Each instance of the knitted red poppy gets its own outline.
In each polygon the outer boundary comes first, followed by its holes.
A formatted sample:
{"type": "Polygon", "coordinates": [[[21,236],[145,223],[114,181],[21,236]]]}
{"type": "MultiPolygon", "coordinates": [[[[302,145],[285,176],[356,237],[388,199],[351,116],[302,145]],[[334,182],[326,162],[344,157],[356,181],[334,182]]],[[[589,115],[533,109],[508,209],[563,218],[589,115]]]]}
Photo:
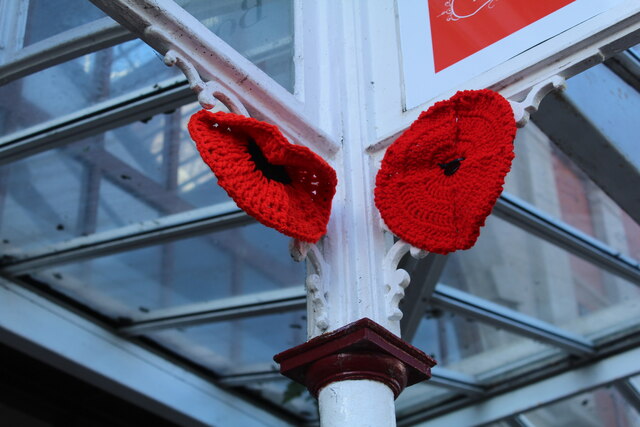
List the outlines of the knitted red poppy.
{"type": "Polygon", "coordinates": [[[443,254],[473,246],[479,235],[480,230],[502,191],[505,176],[511,167],[516,126],[510,103],[499,94],[489,90],[460,91],[449,100],[438,102],[421,115],[387,150],[376,178],[375,202],[386,224],[393,233],[414,246],[431,252],[443,254]]]}
{"type": "Polygon", "coordinates": [[[290,144],[276,126],[247,117],[223,112],[212,113],[204,110],[193,114],[188,125],[190,134],[204,160],[218,178],[218,183],[236,203],[239,207],[265,225],[274,228],[284,234],[308,242],[316,242],[325,234],[337,181],[335,171],[321,158],[306,147],[290,144]]]}

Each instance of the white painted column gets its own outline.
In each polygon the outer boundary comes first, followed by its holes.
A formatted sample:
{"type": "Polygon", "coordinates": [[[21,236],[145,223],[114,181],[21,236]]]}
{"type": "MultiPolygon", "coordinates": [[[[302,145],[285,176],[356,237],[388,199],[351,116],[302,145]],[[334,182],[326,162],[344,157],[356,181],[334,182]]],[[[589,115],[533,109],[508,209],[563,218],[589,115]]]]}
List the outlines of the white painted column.
{"type": "MultiPolygon", "coordinates": [[[[373,190],[375,186],[376,159],[369,155],[365,148],[375,140],[374,116],[371,103],[372,74],[367,37],[369,6],[366,2],[338,2],[329,4],[305,2],[305,51],[305,97],[314,101],[318,121],[324,129],[338,137],[342,142],[342,149],[331,162],[338,174],[338,186],[327,234],[319,246],[322,261],[311,262],[310,273],[319,273],[318,279],[307,280],[309,308],[308,313],[309,339],[367,317],[395,334],[400,334],[400,317],[397,306],[404,289],[394,285],[398,276],[392,276],[400,258],[387,261],[388,239],[383,230],[379,215],[373,203],[373,190]]],[[[325,427],[354,426],[387,427],[396,425],[395,419],[394,392],[382,382],[359,379],[339,381],[325,386],[318,395],[321,425],[325,427]]],[[[385,1],[376,3],[376,8],[382,8],[379,13],[393,15],[393,2],[385,1]]]]}
{"type": "Polygon", "coordinates": [[[382,383],[370,380],[348,380],[329,384],[321,390],[318,397],[319,401],[321,427],[336,427],[343,426],[356,427],[360,426],[365,427],[392,427],[396,425],[393,393],[390,388],[382,383]]]}

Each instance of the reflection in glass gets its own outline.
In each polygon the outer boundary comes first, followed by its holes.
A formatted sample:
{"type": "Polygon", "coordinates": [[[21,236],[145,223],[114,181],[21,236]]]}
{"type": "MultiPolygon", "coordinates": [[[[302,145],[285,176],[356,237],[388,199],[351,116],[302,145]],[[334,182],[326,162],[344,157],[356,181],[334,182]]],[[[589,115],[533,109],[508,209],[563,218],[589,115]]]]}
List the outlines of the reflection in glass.
{"type": "Polygon", "coordinates": [[[254,372],[274,371],[278,369],[272,359],[275,354],[303,343],[306,338],[306,312],[302,311],[287,312],[195,326],[149,333],[148,336],[162,345],[221,375],[231,375],[239,371],[245,373],[254,372]]]}
{"type": "Polygon", "coordinates": [[[603,64],[599,64],[577,75],[569,80],[566,91],[567,96],[590,121],[623,153],[632,161],[636,168],[640,169],[640,146],[638,136],[640,132],[640,121],[638,121],[638,113],[640,109],[640,93],[628,84],[603,64]]]}
{"type": "Polygon", "coordinates": [[[579,426],[584,427],[592,427],[611,426],[628,427],[640,425],[640,415],[625,400],[614,387],[599,388],[592,392],[584,393],[562,401],[525,413],[524,416],[537,427],[579,426]]]}
{"type": "Polygon", "coordinates": [[[428,311],[419,326],[412,344],[435,358],[439,367],[470,375],[476,375],[479,379],[494,382],[504,378],[516,375],[521,372],[531,370],[533,365],[545,362],[562,355],[561,351],[530,339],[486,325],[474,320],[461,317],[453,313],[434,308],[428,311]]]}
{"type": "Polygon", "coordinates": [[[29,4],[23,45],[26,46],[63,32],[106,16],[101,10],[88,1],[82,0],[29,0],[29,4]]]}
{"type": "Polygon", "coordinates": [[[238,295],[248,294],[301,285],[304,279],[304,264],[293,262],[288,253],[288,238],[259,224],[251,224],[196,237],[124,252],[80,262],[48,268],[34,275],[39,279],[104,314],[113,317],[125,317],[136,321],[154,310],[238,295]]]}
{"type": "Polygon", "coordinates": [[[197,106],[190,105],[169,114],[163,114],[70,144],[62,148],[46,151],[0,168],[0,238],[4,240],[4,252],[13,255],[23,254],[76,237],[89,235],[168,215],[229,201],[228,195],[215,183],[215,177],[200,157],[188,134],[185,123],[197,106]]]}
{"type": "Polygon", "coordinates": [[[636,315],[640,309],[640,288],[606,272],[585,261],[494,216],[490,216],[475,246],[469,250],[457,252],[451,256],[442,274],[440,282],[509,308],[540,319],[566,329],[595,338],[604,333],[640,327],[640,318],[636,315]]]}
{"type": "MultiPolygon", "coordinates": [[[[171,77],[182,76],[178,68],[166,66],[159,54],[138,39],[86,55],[44,70],[0,87],[0,135],[6,135],[55,118],[70,114],[142,88],[148,88],[171,77]]],[[[188,2],[187,9],[191,11],[219,36],[292,93],[294,80],[293,63],[293,14],[291,0],[256,1],[236,0],[225,3],[197,1],[188,2]]],[[[35,2],[32,21],[37,28],[48,28],[53,32],[54,21],[63,27],[76,23],[74,19],[51,20],[50,10],[52,2],[35,2]],[[45,19],[48,25],[36,26],[38,19],[45,19]]],[[[91,18],[91,14],[82,8],[72,8],[82,18],[78,23],[91,18]]],[[[102,14],[99,10],[86,1],[75,0],[102,14]]],[[[63,10],[66,18],[68,10],[55,3],[55,10],[63,10]]]]}
{"type": "Polygon", "coordinates": [[[293,92],[294,78],[293,55],[294,55],[293,8],[293,0],[234,0],[222,2],[213,2],[206,0],[177,0],[179,4],[219,37],[261,69],[288,91],[293,92]]]}
{"type": "Polygon", "coordinates": [[[532,122],[524,128],[519,130],[515,143],[516,156],[511,171],[507,176],[504,190],[533,205],[545,213],[603,242],[614,249],[634,259],[640,259],[640,227],[581,170],[548,139],[532,122]]]}
{"type": "Polygon", "coordinates": [[[283,377],[279,380],[253,382],[244,386],[248,390],[264,399],[284,408],[288,411],[298,415],[306,421],[317,421],[319,418],[317,401],[308,391],[305,386],[283,377]]]}
{"type": "Polygon", "coordinates": [[[93,106],[98,103],[153,85],[181,73],[175,68],[166,66],[156,52],[138,39],[106,49],[98,51],[52,67],[0,87],[0,134],[4,135],[93,106]]]}
{"type": "Polygon", "coordinates": [[[415,384],[406,388],[395,401],[396,415],[399,417],[411,414],[428,408],[435,407],[456,395],[456,393],[450,390],[432,385],[428,381],[415,384]]]}

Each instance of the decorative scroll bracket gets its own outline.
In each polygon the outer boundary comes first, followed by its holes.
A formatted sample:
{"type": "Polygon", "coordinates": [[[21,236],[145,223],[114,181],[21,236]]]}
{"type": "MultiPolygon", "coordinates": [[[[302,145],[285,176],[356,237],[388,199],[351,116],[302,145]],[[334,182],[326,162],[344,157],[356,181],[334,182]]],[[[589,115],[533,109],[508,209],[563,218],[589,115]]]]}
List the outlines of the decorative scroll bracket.
{"type": "MultiPolygon", "coordinates": [[[[175,48],[171,48],[166,53],[164,57],[164,63],[168,66],[177,66],[184,74],[189,82],[189,86],[198,96],[198,101],[203,108],[208,110],[214,108],[218,100],[228,108],[232,113],[243,115],[248,117],[249,113],[240,100],[228,91],[225,91],[221,85],[215,82],[211,81],[204,82],[200,77],[194,65],[187,55],[175,48]]],[[[171,45],[170,41],[166,38],[160,30],[152,25],[145,29],[145,34],[163,40],[167,45],[171,45]]]]}
{"type": "Polygon", "coordinates": [[[292,258],[296,261],[300,262],[305,259],[309,260],[308,267],[309,270],[305,281],[306,287],[311,304],[310,308],[312,312],[309,317],[308,330],[308,337],[310,338],[321,334],[327,331],[329,324],[326,280],[329,275],[329,266],[325,261],[319,248],[314,244],[303,242],[294,238],[290,245],[290,251],[292,258]]]}
{"type": "Polygon", "coordinates": [[[386,301],[387,318],[392,321],[398,321],[402,319],[403,314],[399,307],[399,303],[404,297],[406,288],[410,282],[410,277],[407,271],[403,269],[398,269],[398,265],[403,256],[409,251],[412,257],[419,259],[426,257],[428,252],[412,246],[408,243],[402,240],[398,240],[388,251],[383,261],[383,274],[386,291],[385,297],[386,301]]]}
{"type": "Polygon", "coordinates": [[[517,127],[522,128],[528,123],[531,114],[535,113],[538,109],[540,103],[545,96],[554,90],[563,90],[566,86],[566,80],[557,74],[549,79],[537,84],[532,87],[523,101],[519,102],[509,100],[512,107],[517,127]]]}

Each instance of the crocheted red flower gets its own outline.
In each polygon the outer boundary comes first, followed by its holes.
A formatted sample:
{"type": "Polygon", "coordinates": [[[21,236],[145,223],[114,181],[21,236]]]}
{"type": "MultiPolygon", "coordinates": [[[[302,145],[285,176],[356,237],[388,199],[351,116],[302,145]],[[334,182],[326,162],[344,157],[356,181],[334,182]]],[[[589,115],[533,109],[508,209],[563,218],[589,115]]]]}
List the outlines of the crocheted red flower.
{"type": "Polygon", "coordinates": [[[393,233],[414,246],[431,252],[444,254],[460,249],[468,249],[476,242],[480,230],[502,191],[505,176],[511,167],[516,126],[510,103],[500,95],[490,90],[460,91],[449,100],[438,102],[421,115],[387,150],[376,178],[375,202],[386,224],[393,233]]]}
{"type": "Polygon", "coordinates": [[[290,144],[276,126],[247,117],[223,112],[212,113],[204,110],[193,114],[188,125],[189,131],[203,159],[218,178],[218,183],[236,203],[239,207],[265,225],[274,228],[284,234],[308,242],[316,242],[325,234],[337,181],[335,171],[321,158],[306,147],[290,144]]]}

